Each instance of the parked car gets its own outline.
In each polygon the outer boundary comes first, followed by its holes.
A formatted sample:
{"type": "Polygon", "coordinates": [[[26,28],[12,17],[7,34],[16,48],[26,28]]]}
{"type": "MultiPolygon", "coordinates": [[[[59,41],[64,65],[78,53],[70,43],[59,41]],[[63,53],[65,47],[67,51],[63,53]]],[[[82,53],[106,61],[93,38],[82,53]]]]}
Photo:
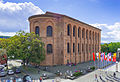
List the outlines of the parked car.
{"type": "Polygon", "coordinates": [[[14,82],[23,82],[22,78],[16,77],[15,79],[16,81],[14,82]]]}
{"type": "Polygon", "coordinates": [[[31,79],[30,75],[25,75],[23,78],[23,82],[32,82],[32,77],[31,79]]]}
{"type": "Polygon", "coordinates": [[[0,77],[5,77],[6,76],[6,72],[5,71],[1,71],[0,73],[0,77]]]}
{"type": "Polygon", "coordinates": [[[12,70],[8,70],[7,74],[8,72],[8,75],[13,75],[14,73],[14,71],[12,70]]]}
{"type": "Polygon", "coordinates": [[[21,73],[20,68],[16,68],[15,72],[16,74],[21,73]]]}

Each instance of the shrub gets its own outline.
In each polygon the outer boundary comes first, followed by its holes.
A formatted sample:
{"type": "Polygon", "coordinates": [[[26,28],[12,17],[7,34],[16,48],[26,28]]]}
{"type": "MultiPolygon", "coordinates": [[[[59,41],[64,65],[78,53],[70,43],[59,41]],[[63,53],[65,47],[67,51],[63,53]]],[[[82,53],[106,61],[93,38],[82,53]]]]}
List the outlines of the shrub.
{"type": "Polygon", "coordinates": [[[77,76],[76,77],[81,75],[83,73],[81,72],[75,72],[73,75],[73,76],[77,76]]]}
{"type": "Polygon", "coordinates": [[[89,69],[95,70],[95,66],[94,66],[89,69]]]}

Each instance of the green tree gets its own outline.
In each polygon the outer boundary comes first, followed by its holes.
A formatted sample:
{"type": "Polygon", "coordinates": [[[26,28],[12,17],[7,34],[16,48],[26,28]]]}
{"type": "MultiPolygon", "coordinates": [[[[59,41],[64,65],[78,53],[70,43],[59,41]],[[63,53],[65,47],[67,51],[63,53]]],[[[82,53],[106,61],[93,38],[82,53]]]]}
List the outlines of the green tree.
{"type": "Polygon", "coordinates": [[[41,64],[39,63],[45,59],[45,54],[44,43],[42,42],[40,37],[34,33],[26,33],[23,31],[19,31],[21,32],[16,33],[16,35],[10,38],[9,39],[9,45],[2,48],[6,48],[7,49],[7,53],[9,57],[9,58],[14,59],[19,59],[23,60],[24,66],[26,62],[27,63],[31,62],[39,64],[41,64]]]}
{"type": "Polygon", "coordinates": [[[108,44],[102,44],[101,47],[101,52],[110,52],[114,53],[117,52],[117,49],[120,48],[120,42],[117,42],[115,43],[112,42],[108,44]]]}

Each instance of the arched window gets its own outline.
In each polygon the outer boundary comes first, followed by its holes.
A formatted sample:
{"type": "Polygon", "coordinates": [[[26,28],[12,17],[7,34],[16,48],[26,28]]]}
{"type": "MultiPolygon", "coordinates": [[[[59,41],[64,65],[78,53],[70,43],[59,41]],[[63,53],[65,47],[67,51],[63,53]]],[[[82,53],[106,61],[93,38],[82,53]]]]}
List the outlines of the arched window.
{"type": "Polygon", "coordinates": [[[36,26],[35,29],[35,34],[38,34],[39,36],[39,26],[36,26]]]}
{"type": "Polygon", "coordinates": [[[53,53],[52,44],[47,44],[47,52],[48,54],[53,53]]]}
{"type": "Polygon", "coordinates": [[[67,34],[69,37],[70,33],[70,25],[67,25],[67,34]]]}
{"type": "Polygon", "coordinates": [[[67,53],[70,53],[70,47],[68,42],[67,45],[67,53]]]}
{"type": "Polygon", "coordinates": [[[89,33],[89,39],[91,39],[91,30],[89,33]]]}
{"type": "Polygon", "coordinates": [[[88,29],[86,32],[86,39],[88,39],[88,29]]]}
{"type": "Polygon", "coordinates": [[[78,28],[78,36],[78,38],[80,33],[79,32],[80,32],[80,28],[78,28]]]}
{"type": "Polygon", "coordinates": [[[85,29],[82,29],[82,37],[84,40],[85,30],[85,29]]]}
{"type": "Polygon", "coordinates": [[[73,28],[73,36],[75,36],[75,25],[73,28]]]}
{"type": "Polygon", "coordinates": [[[47,29],[47,36],[50,37],[52,36],[52,26],[48,26],[47,29]]]}

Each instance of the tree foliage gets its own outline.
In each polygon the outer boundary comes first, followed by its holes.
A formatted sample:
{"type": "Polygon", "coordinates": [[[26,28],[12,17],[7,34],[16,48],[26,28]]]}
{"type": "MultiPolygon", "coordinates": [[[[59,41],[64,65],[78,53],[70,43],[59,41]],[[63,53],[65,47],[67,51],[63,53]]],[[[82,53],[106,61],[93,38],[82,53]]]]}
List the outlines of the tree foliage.
{"type": "Polygon", "coordinates": [[[41,64],[39,63],[45,59],[45,54],[44,43],[42,42],[40,37],[34,33],[26,33],[23,31],[19,31],[21,32],[16,33],[16,35],[10,38],[6,39],[1,39],[0,42],[0,46],[5,49],[7,50],[7,54],[9,58],[14,59],[19,59],[23,60],[23,63],[27,63],[31,62],[39,64],[41,64]]]}
{"type": "Polygon", "coordinates": [[[117,42],[115,43],[112,42],[108,44],[106,43],[101,45],[101,52],[109,52],[107,53],[111,52],[113,53],[117,52],[117,49],[120,48],[120,42],[117,42]]]}

